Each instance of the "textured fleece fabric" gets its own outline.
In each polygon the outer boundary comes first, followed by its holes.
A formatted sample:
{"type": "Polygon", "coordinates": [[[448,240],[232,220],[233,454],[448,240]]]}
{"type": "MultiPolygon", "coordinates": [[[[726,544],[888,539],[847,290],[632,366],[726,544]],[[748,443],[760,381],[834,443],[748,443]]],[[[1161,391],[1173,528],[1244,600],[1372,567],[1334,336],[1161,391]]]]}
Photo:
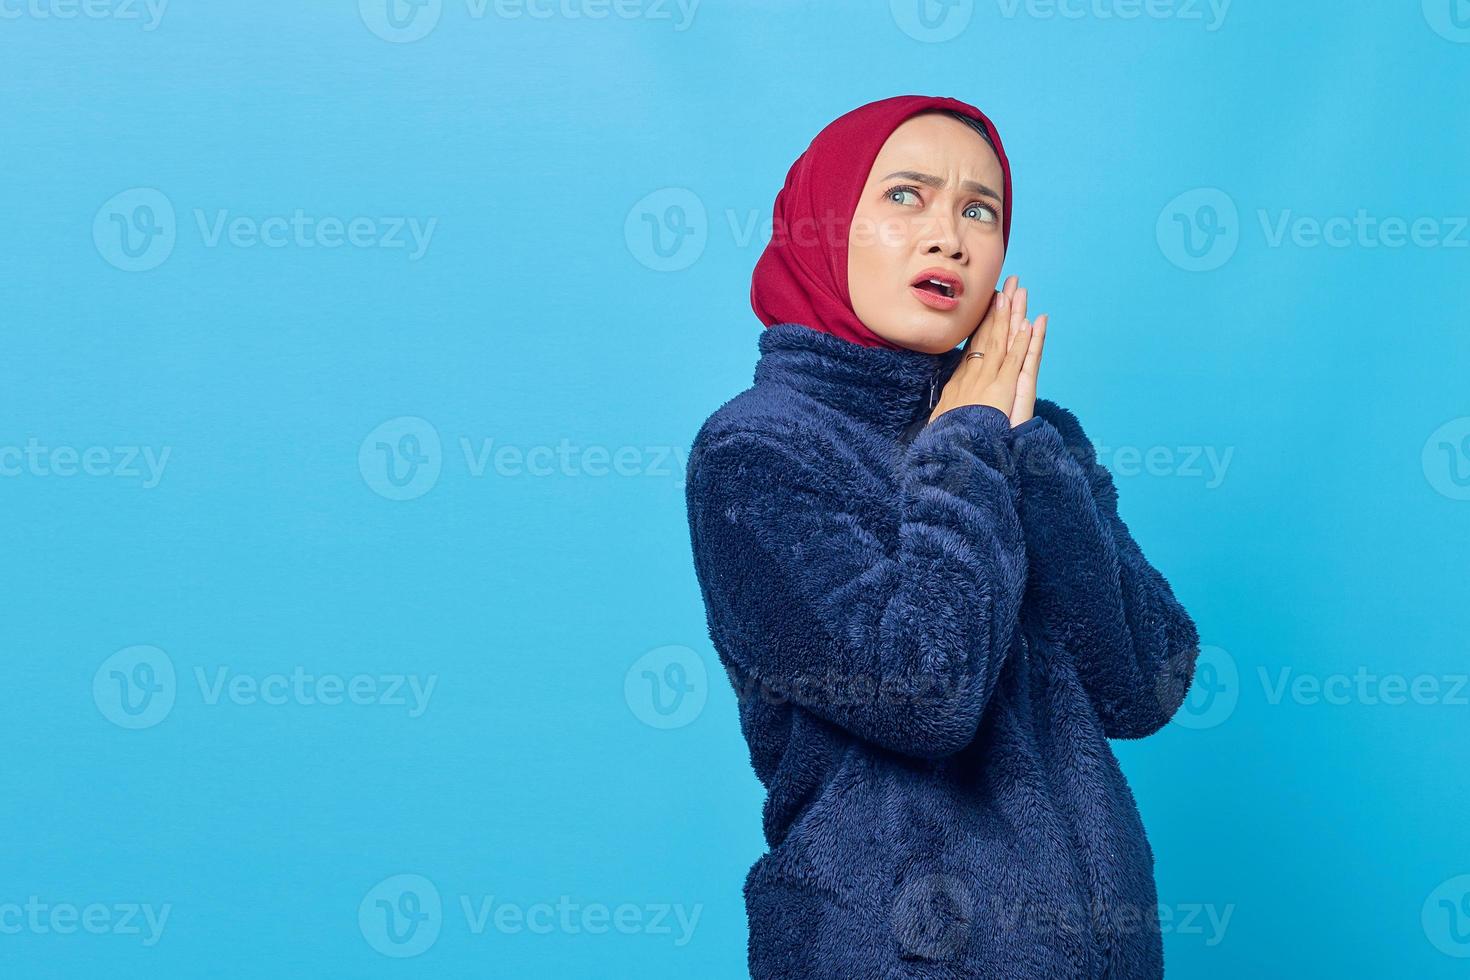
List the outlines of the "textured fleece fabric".
{"type": "Polygon", "coordinates": [[[767,791],[762,824],[769,847],[745,876],[749,972],[756,978],[1155,978],[1164,973],[1152,854],[1132,793],[1106,739],[1144,737],[1164,726],[1188,693],[1198,650],[1196,626],[1117,516],[1115,487],[1073,414],[1045,398],[1036,399],[1034,417],[1012,430],[1006,413],[990,406],[960,406],[927,423],[931,402],[962,356],[860,346],[796,323],[764,329],[753,384],[717,409],[699,429],[688,460],[687,502],[694,561],[713,644],[735,690],[753,768],[767,791]]]}

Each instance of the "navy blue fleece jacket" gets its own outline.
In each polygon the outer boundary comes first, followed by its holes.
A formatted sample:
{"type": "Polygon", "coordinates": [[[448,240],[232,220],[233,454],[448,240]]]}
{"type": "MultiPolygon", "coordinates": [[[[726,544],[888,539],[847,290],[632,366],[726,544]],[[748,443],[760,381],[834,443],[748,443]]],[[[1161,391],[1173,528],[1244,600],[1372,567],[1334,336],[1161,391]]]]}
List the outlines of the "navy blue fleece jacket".
{"type": "Polygon", "coordinates": [[[694,561],[713,644],[735,690],[753,768],[767,791],[762,824],[768,848],[745,877],[750,973],[757,978],[1153,978],[1164,971],[1151,850],[1133,796],[1106,739],[1143,737],[1162,728],[1187,695],[1198,650],[1196,626],[1118,517],[1113,482],[1071,412],[1038,397],[1034,417],[1012,430],[1006,413],[990,406],[963,405],[927,422],[934,398],[963,355],[863,347],[796,323],[763,330],[753,385],[718,408],[699,429],[688,461],[687,502],[694,561]]]}

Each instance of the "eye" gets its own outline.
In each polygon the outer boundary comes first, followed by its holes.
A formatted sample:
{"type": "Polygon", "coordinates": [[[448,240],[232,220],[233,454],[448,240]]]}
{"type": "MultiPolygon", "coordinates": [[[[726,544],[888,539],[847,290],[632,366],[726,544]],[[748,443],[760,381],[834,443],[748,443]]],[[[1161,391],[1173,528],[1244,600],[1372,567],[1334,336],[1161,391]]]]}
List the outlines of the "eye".
{"type": "MultiPolygon", "coordinates": [[[[887,193],[887,197],[892,201],[895,194],[910,194],[917,197],[917,192],[914,188],[906,186],[898,186],[890,189],[887,193]]],[[[900,199],[893,203],[903,203],[900,199]]]]}
{"type": "Polygon", "coordinates": [[[985,216],[978,219],[986,223],[994,223],[1000,219],[995,208],[984,202],[975,202],[966,209],[965,214],[968,215],[974,211],[982,212],[985,216]]]}

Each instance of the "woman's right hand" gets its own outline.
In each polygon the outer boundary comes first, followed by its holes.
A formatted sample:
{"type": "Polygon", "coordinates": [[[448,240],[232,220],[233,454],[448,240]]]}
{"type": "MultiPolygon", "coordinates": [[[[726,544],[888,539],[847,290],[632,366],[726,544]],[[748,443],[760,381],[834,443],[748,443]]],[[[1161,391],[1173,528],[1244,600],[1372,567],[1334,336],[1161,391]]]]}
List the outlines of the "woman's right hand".
{"type": "Polygon", "coordinates": [[[996,291],[986,315],[977,329],[967,340],[960,363],[946,382],[941,395],[929,417],[930,424],[948,410],[966,405],[991,405],[1010,417],[1016,401],[1018,378],[1030,344],[1031,324],[1023,318],[1017,329],[1011,330],[1012,306],[1024,302],[1019,295],[1014,300],[1005,291],[996,291]],[[982,351],[983,357],[971,356],[982,351]]]}

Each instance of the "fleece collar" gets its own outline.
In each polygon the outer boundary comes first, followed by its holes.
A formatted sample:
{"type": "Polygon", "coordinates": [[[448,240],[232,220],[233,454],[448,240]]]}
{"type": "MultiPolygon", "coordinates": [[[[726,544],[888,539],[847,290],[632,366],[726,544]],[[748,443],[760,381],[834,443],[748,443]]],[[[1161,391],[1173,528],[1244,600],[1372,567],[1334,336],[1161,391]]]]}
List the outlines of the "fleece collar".
{"type": "Polygon", "coordinates": [[[902,348],[866,347],[798,323],[780,323],[764,328],[758,343],[760,354],[755,370],[755,383],[780,383],[796,389],[841,412],[897,436],[927,414],[964,352],[961,347],[939,355],[902,348]]]}

